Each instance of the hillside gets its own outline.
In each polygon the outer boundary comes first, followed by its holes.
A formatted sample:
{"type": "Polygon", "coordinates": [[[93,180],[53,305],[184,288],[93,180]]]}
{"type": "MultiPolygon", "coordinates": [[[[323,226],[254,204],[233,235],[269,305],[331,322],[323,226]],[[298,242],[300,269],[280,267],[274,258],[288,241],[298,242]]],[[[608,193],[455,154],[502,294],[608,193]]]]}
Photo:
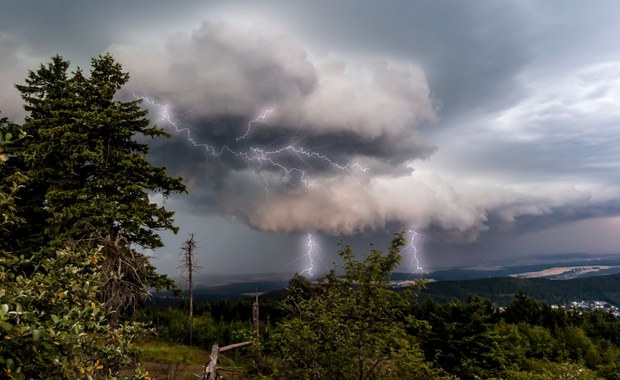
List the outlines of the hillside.
{"type": "MultiPolygon", "coordinates": [[[[440,281],[433,281],[428,283],[425,289],[420,292],[420,299],[431,298],[439,302],[447,302],[453,299],[464,301],[470,296],[477,295],[499,305],[505,305],[520,290],[529,296],[541,302],[552,304],[566,304],[573,301],[588,300],[596,300],[605,301],[620,308],[620,274],[612,275],[561,280],[554,280],[542,278],[495,277],[480,279],[440,281]]],[[[196,303],[203,303],[226,299],[231,300],[250,297],[246,293],[265,292],[260,298],[276,300],[284,298],[286,294],[283,290],[288,282],[280,281],[257,282],[239,283],[197,289],[194,296],[196,303]]],[[[182,300],[164,292],[154,293],[151,304],[156,307],[177,306],[182,300]]]]}
{"type": "Polygon", "coordinates": [[[421,292],[421,298],[431,298],[443,303],[452,299],[466,300],[469,296],[476,295],[501,305],[505,304],[520,290],[529,296],[543,302],[554,304],[563,304],[578,300],[599,300],[608,302],[613,305],[620,306],[620,274],[604,276],[580,278],[566,280],[553,280],[541,278],[527,278],[505,277],[452,281],[437,281],[428,283],[426,289],[421,292]]]}

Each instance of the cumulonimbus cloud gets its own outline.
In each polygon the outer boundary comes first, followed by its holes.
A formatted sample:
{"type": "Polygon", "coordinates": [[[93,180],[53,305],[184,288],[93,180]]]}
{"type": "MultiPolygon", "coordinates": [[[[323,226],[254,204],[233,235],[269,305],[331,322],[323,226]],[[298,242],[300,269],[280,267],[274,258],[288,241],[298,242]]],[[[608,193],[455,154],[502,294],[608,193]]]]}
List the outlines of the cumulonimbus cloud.
{"type": "MultiPolygon", "coordinates": [[[[353,177],[341,177],[329,180],[322,189],[311,189],[300,187],[286,190],[266,201],[256,203],[257,188],[238,192],[236,198],[228,198],[222,203],[223,211],[240,218],[250,225],[262,230],[283,232],[298,232],[308,230],[319,230],[333,235],[358,233],[368,230],[381,229],[393,222],[422,229],[433,228],[444,232],[437,235],[453,243],[467,243],[477,241],[483,233],[493,228],[512,228],[519,218],[528,217],[547,218],[551,224],[591,216],[582,213],[595,205],[608,203],[616,199],[620,191],[618,187],[599,186],[593,185],[576,188],[572,183],[544,184],[534,184],[515,186],[494,184],[488,181],[473,181],[440,175],[436,173],[416,171],[410,174],[397,177],[384,177],[369,179],[363,183],[353,177]]],[[[229,190],[238,189],[241,184],[232,182],[229,190]]]]}
{"type": "MultiPolygon", "coordinates": [[[[347,60],[331,57],[314,57],[293,40],[280,34],[238,28],[226,23],[205,23],[189,35],[178,35],[162,45],[144,47],[112,46],[111,50],[132,73],[131,87],[136,91],[172,103],[179,113],[190,113],[199,135],[200,123],[207,125],[210,120],[229,118],[249,121],[266,108],[275,108],[268,123],[291,133],[322,137],[334,135],[344,135],[368,144],[378,141],[409,141],[407,155],[409,159],[426,157],[435,149],[416,131],[422,124],[436,120],[435,105],[424,72],[415,66],[374,59],[347,60]]],[[[241,124],[222,132],[238,135],[245,126],[241,124]]]]}
{"type": "Polygon", "coordinates": [[[218,212],[235,217],[260,230],[281,232],[320,231],[332,234],[349,234],[382,227],[395,222],[422,228],[440,228],[451,241],[471,242],[496,225],[509,226],[524,217],[552,216],[570,208],[582,209],[613,199],[620,191],[594,185],[580,190],[569,184],[559,187],[546,184],[528,186],[508,185],[443,176],[436,173],[412,171],[412,162],[430,157],[436,148],[420,133],[420,127],[437,119],[437,108],[423,70],[414,66],[380,59],[338,58],[313,55],[286,35],[218,22],[208,22],[189,34],[179,34],[158,45],[142,46],[112,46],[111,50],[132,74],[131,91],[168,103],[176,111],[177,121],[190,131],[196,141],[217,146],[236,143],[235,138],[247,132],[247,122],[267,107],[275,109],[267,123],[256,127],[236,149],[257,147],[274,149],[294,143],[343,163],[356,162],[368,169],[362,176],[343,170],[326,170],[298,155],[287,161],[290,165],[300,164],[314,179],[312,188],[305,182],[292,182],[279,169],[268,164],[247,167],[221,156],[225,170],[205,169],[204,162],[216,158],[188,144],[183,155],[172,152],[179,149],[178,142],[156,146],[154,154],[165,159],[169,168],[185,177],[194,188],[201,188],[192,199],[192,210],[218,212]]]}

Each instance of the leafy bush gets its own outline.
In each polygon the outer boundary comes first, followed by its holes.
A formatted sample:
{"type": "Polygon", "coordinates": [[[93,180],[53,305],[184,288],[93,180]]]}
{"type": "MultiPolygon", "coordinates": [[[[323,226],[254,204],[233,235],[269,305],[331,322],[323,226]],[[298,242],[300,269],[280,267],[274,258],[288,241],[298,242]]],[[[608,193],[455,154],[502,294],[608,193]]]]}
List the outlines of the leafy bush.
{"type": "Polygon", "coordinates": [[[398,293],[389,287],[390,276],[401,260],[400,251],[405,242],[401,234],[397,234],[385,255],[372,247],[362,261],[357,261],[350,246],[341,246],[339,253],[343,263],[344,276],[337,276],[334,271],[322,278],[314,291],[308,292],[307,283],[297,278],[292,284],[287,302],[289,317],[276,326],[271,344],[267,349],[272,351],[274,371],[271,378],[296,379],[336,378],[341,379],[433,379],[437,374],[424,359],[422,353],[407,329],[421,326],[414,318],[402,314],[412,296],[410,292],[398,293]]]}
{"type": "Polygon", "coordinates": [[[92,377],[96,375],[118,375],[120,369],[132,363],[135,358],[134,339],[145,332],[144,325],[132,323],[110,329],[107,322],[109,312],[97,298],[98,288],[100,284],[97,264],[102,258],[99,251],[79,251],[61,250],[53,257],[18,257],[2,253],[0,259],[0,281],[3,285],[0,292],[0,371],[4,376],[17,379],[36,378],[63,378],[92,377]]]}

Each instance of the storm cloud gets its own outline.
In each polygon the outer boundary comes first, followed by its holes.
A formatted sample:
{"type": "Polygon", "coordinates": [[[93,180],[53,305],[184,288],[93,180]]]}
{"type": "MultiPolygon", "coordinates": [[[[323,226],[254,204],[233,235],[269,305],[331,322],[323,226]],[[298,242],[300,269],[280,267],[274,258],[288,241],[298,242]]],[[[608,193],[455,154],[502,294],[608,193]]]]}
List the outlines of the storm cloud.
{"type": "MultiPolygon", "coordinates": [[[[324,232],[315,238],[336,242],[330,235],[351,234],[350,240],[384,242],[399,228],[418,228],[426,237],[428,261],[450,263],[494,256],[509,260],[519,254],[550,253],[580,248],[589,252],[615,252],[620,241],[616,234],[599,232],[617,228],[620,211],[620,113],[620,55],[617,46],[619,4],[604,0],[595,4],[557,1],[393,1],[388,4],[368,0],[312,1],[265,0],[259,3],[242,0],[169,2],[163,0],[124,2],[116,0],[77,6],[74,0],[44,3],[27,0],[6,4],[0,18],[0,109],[17,122],[24,116],[14,83],[22,83],[27,71],[57,53],[86,68],[90,57],[110,50],[132,77],[121,98],[143,97],[151,120],[172,133],[172,139],[153,141],[150,159],[185,179],[191,193],[169,199],[152,196],[175,211],[182,233],[163,237],[168,247],[180,246],[184,232],[196,232],[212,262],[230,272],[271,270],[265,262],[290,262],[306,232],[324,232]]],[[[162,270],[175,273],[176,254],[158,254],[162,270]]]]}
{"type": "MultiPolygon", "coordinates": [[[[416,172],[417,163],[432,156],[437,148],[426,139],[420,129],[437,124],[440,99],[434,98],[425,74],[419,67],[378,57],[316,55],[284,33],[217,21],[204,23],[192,32],[173,36],[159,46],[112,46],[111,50],[134,74],[130,90],[155,99],[161,105],[152,108],[153,112],[171,111],[177,139],[193,139],[194,146],[187,144],[182,160],[173,165],[202,196],[193,195],[193,206],[231,216],[259,230],[277,232],[321,231],[332,235],[356,233],[383,228],[393,223],[438,231],[442,238],[452,243],[470,243],[478,240],[482,234],[519,228],[518,221],[536,217],[565,222],[568,214],[577,220],[590,214],[578,211],[608,202],[620,194],[617,188],[594,182],[578,188],[569,183],[505,183],[466,178],[424,170],[416,172]],[[263,152],[279,152],[264,159],[256,159],[256,148],[263,152]],[[266,109],[272,109],[263,120],[248,123],[266,109]],[[145,59],[151,63],[146,70],[141,68],[145,59]],[[212,161],[210,169],[205,168],[205,161],[212,161]]],[[[545,133],[532,122],[532,117],[543,118],[553,109],[553,103],[538,98],[546,96],[535,92],[513,108],[506,109],[487,127],[497,130],[513,128],[522,135],[530,129],[545,133]]],[[[182,149],[178,141],[158,146],[154,155],[167,156],[182,149]]],[[[161,120],[163,126],[171,127],[167,120],[161,120]]]]}

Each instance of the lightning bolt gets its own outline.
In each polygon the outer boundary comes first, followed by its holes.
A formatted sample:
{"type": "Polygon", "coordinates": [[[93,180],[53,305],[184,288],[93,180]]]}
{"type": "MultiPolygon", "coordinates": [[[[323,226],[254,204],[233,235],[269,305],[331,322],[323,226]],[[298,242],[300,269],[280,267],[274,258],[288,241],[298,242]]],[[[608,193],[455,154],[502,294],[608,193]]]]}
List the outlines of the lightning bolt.
{"type": "Polygon", "coordinates": [[[419,235],[419,233],[412,229],[408,229],[409,236],[409,240],[407,245],[405,248],[406,251],[410,252],[412,260],[411,264],[415,263],[415,270],[423,273],[423,268],[420,263],[418,255],[419,254],[418,249],[416,245],[416,240],[419,235]]]}
{"type": "Polygon", "coordinates": [[[248,137],[253,129],[253,125],[256,123],[261,122],[265,122],[267,118],[274,110],[275,109],[267,109],[261,114],[253,120],[248,123],[246,132],[241,136],[237,138],[236,137],[236,142],[238,142],[248,137]]]}
{"type": "MultiPolygon", "coordinates": [[[[294,174],[303,185],[309,188],[316,187],[316,183],[304,168],[290,165],[290,157],[308,166],[313,162],[319,162],[341,172],[346,172],[351,175],[358,173],[365,173],[369,170],[356,162],[340,163],[331,159],[328,155],[291,144],[272,149],[267,148],[277,142],[275,141],[265,146],[245,146],[238,144],[250,136],[259,123],[263,124],[267,123],[269,117],[275,110],[271,108],[264,111],[248,123],[244,133],[236,138],[234,148],[228,145],[216,146],[196,140],[188,127],[183,127],[176,121],[169,105],[157,103],[153,98],[139,97],[134,94],[135,99],[142,99],[148,106],[156,111],[158,115],[158,122],[163,122],[172,128],[177,135],[184,136],[186,141],[195,148],[203,149],[207,154],[218,159],[224,154],[229,154],[244,161],[249,164],[255,164],[259,172],[265,181],[265,189],[268,193],[268,184],[261,169],[264,165],[268,165],[281,171],[285,180],[290,179],[294,174]]],[[[301,272],[313,277],[315,273],[315,261],[322,253],[312,234],[308,232],[305,254],[299,259],[306,259],[307,267],[301,272]]]]}
{"type": "MultiPolygon", "coordinates": [[[[232,148],[227,145],[217,147],[211,144],[198,142],[193,136],[189,128],[180,126],[175,120],[168,104],[159,104],[153,99],[145,97],[139,97],[134,94],[136,98],[141,99],[148,105],[158,112],[158,121],[163,122],[172,127],[177,135],[184,135],[187,142],[194,147],[203,149],[208,154],[218,159],[226,153],[243,160],[249,164],[253,163],[257,165],[259,169],[266,164],[281,171],[286,179],[291,178],[295,173],[301,183],[308,187],[316,187],[316,182],[310,176],[307,171],[301,167],[289,165],[287,158],[292,157],[307,164],[309,160],[321,162],[339,171],[345,171],[351,174],[358,173],[366,173],[368,169],[356,162],[351,162],[344,164],[336,162],[324,154],[291,144],[275,149],[268,149],[256,146],[232,148]]],[[[236,138],[237,143],[247,138],[251,133],[256,123],[265,122],[274,109],[267,109],[249,123],[244,134],[236,138]]]]}
{"type": "Polygon", "coordinates": [[[315,257],[320,251],[320,249],[314,240],[312,234],[308,232],[307,237],[306,252],[305,256],[307,259],[307,268],[300,273],[307,273],[310,277],[314,277],[314,263],[315,257]]]}

